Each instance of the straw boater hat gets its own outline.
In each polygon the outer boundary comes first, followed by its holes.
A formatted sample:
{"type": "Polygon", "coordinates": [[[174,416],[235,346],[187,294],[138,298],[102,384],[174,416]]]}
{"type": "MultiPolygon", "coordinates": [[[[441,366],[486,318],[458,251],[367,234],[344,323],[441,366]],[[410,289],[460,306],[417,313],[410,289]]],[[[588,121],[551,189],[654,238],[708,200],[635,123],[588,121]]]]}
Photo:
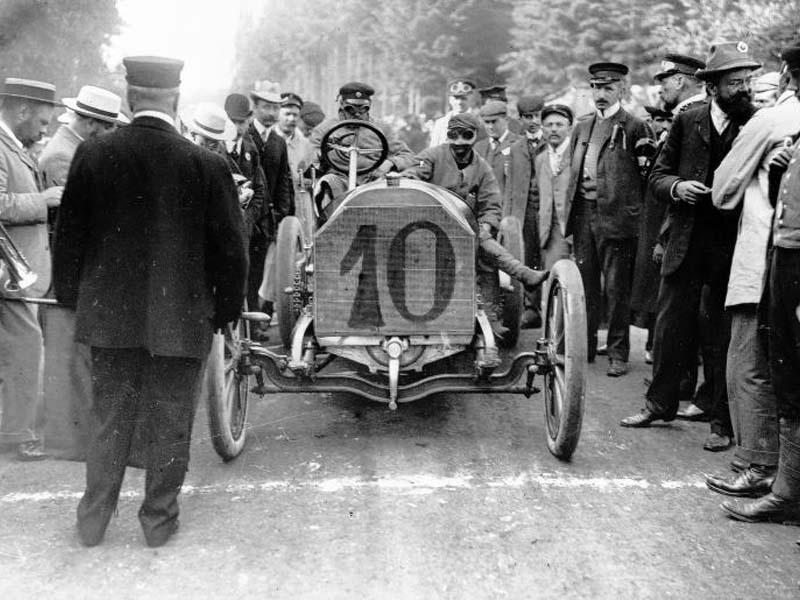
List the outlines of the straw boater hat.
{"type": "Polygon", "coordinates": [[[184,121],[190,131],[202,135],[207,138],[219,141],[233,141],[236,137],[236,128],[227,116],[224,109],[212,103],[203,103],[198,105],[190,117],[184,121]]]}
{"type": "Polygon", "coordinates": [[[0,91],[0,97],[11,97],[31,100],[56,106],[60,106],[60,103],[55,100],[55,86],[52,84],[35,80],[8,77],[4,81],[3,87],[0,91]]]}
{"type": "Polygon", "coordinates": [[[122,102],[120,96],[102,88],[87,85],[81,88],[76,98],[63,98],[62,102],[67,109],[79,115],[107,122],[111,122],[115,123],[119,121],[121,104],[122,102]]]}

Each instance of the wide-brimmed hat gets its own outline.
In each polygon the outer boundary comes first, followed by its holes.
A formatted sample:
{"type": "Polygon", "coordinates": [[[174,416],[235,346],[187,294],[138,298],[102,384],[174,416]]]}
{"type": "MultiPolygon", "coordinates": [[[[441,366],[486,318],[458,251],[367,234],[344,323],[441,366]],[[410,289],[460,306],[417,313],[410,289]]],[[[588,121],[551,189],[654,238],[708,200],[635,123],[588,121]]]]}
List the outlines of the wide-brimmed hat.
{"type": "Polygon", "coordinates": [[[117,122],[122,102],[121,97],[114,93],[98,87],[86,85],[81,88],[76,98],[63,98],[62,102],[68,109],[80,115],[108,122],[117,122]]]}
{"type": "Polygon", "coordinates": [[[60,103],[55,100],[55,93],[56,89],[54,85],[49,83],[35,80],[9,77],[4,80],[2,89],[0,92],[0,97],[11,97],[27,99],[60,107],[60,103]]]}
{"type": "Polygon", "coordinates": [[[710,52],[705,69],[697,70],[696,77],[706,80],[718,74],[728,71],[742,69],[749,69],[754,70],[761,67],[761,63],[757,62],[749,53],[749,47],[744,41],[737,42],[720,42],[715,44],[710,47],[710,52]]]}
{"type": "Polygon", "coordinates": [[[233,141],[236,137],[236,129],[234,125],[227,116],[224,109],[213,103],[201,103],[195,109],[189,117],[185,121],[186,126],[191,132],[196,133],[213,140],[222,141],[233,141]]]}

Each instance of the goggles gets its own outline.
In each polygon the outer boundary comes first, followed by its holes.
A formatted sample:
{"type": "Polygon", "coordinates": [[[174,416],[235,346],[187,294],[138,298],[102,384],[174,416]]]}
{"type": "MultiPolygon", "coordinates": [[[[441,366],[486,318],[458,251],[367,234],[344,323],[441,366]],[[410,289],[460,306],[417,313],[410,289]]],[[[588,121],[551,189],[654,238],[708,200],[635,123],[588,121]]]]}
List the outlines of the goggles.
{"type": "Polygon", "coordinates": [[[471,93],[474,89],[472,85],[466,82],[462,81],[457,81],[452,83],[449,87],[449,91],[450,95],[467,95],[471,93]]]}
{"type": "Polygon", "coordinates": [[[475,138],[476,133],[473,129],[457,128],[451,128],[453,129],[448,129],[446,135],[449,140],[456,140],[460,138],[466,141],[470,141],[475,138]]]}
{"type": "Polygon", "coordinates": [[[368,113],[370,109],[370,104],[365,104],[355,105],[345,103],[342,109],[348,114],[357,115],[362,116],[368,113]]]}

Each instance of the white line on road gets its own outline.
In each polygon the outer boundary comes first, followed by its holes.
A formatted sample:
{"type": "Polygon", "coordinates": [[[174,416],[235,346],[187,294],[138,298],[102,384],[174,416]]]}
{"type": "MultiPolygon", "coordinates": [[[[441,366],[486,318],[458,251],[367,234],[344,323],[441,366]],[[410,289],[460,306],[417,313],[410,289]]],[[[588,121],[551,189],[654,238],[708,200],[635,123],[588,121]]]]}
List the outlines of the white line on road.
{"type": "MultiPolygon", "coordinates": [[[[183,486],[182,494],[187,495],[223,494],[227,495],[256,494],[260,492],[312,490],[324,493],[333,493],[359,489],[383,491],[405,495],[425,495],[440,490],[451,491],[467,489],[496,488],[504,489],[537,488],[556,488],[587,489],[604,492],[611,492],[634,489],[666,489],[671,490],[706,487],[701,478],[654,481],[633,477],[625,478],[579,477],[554,474],[541,474],[523,473],[515,476],[487,479],[466,475],[445,477],[425,474],[397,476],[371,479],[359,478],[329,478],[305,481],[287,480],[273,480],[256,483],[244,483],[221,485],[196,486],[188,484],[183,486]]],[[[80,499],[83,491],[71,490],[58,491],[22,492],[8,493],[0,497],[0,503],[11,504],[17,503],[46,502],[68,499],[80,499]]],[[[143,493],[133,490],[127,490],[120,495],[124,498],[139,498],[143,493]]]]}

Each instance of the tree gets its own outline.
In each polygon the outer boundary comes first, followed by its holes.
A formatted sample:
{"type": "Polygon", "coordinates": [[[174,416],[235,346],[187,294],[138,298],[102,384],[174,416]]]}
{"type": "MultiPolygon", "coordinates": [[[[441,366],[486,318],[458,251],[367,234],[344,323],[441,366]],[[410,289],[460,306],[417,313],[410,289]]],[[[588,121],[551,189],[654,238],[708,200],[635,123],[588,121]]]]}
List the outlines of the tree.
{"type": "Polygon", "coordinates": [[[108,44],[112,35],[118,32],[121,20],[114,0],[72,0],[65,2],[54,0],[0,0],[0,77],[16,76],[45,80],[55,84],[59,94],[75,94],[81,85],[90,84],[114,87],[120,82],[119,75],[110,73],[103,59],[103,46],[108,44]]]}

